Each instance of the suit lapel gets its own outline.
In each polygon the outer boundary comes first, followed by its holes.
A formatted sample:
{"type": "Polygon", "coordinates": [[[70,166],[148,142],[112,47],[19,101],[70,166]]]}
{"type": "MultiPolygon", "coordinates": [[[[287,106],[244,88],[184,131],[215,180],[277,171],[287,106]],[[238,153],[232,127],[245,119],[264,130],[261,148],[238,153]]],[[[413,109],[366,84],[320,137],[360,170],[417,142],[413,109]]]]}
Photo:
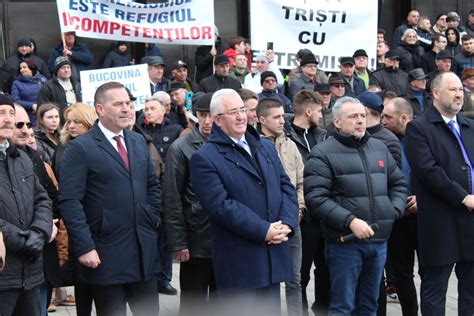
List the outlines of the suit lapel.
{"type": "Polygon", "coordinates": [[[136,140],[131,136],[131,132],[128,130],[124,130],[124,137],[127,149],[128,158],[129,158],[130,173],[134,172],[136,165],[139,160],[138,148],[137,147],[136,140]]]}
{"type": "MultiPolygon", "coordinates": [[[[123,169],[128,172],[128,171],[121,157],[118,152],[112,145],[108,139],[105,136],[100,129],[96,123],[92,131],[93,132],[93,136],[99,147],[102,149],[109,155],[119,164],[120,164],[123,169]]],[[[130,158],[129,156],[129,160],[130,162],[130,158]]],[[[128,149],[128,144],[127,147],[128,149]]]]}
{"type": "Polygon", "coordinates": [[[240,153],[237,149],[233,148],[229,150],[228,151],[226,147],[224,150],[224,154],[225,158],[233,163],[238,167],[243,169],[250,173],[259,179],[261,178],[257,170],[251,164],[247,159],[242,156],[243,154],[240,153]]]}

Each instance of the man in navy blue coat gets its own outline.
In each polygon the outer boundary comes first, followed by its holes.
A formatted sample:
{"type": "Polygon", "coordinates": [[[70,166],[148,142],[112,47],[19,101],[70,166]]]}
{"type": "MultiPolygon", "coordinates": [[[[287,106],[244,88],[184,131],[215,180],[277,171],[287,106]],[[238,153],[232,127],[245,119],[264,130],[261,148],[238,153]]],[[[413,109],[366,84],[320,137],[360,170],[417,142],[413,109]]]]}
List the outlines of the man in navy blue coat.
{"type": "Polygon", "coordinates": [[[280,312],[280,283],[293,278],[290,245],[287,241],[298,224],[297,220],[298,208],[295,189],[284,171],[274,146],[270,141],[260,138],[255,129],[247,125],[246,107],[237,93],[230,89],[222,89],[215,93],[211,101],[210,108],[214,121],[212,135],[207,143],[192,156],[190,165],[192,186],[209,218],[213,245],[213,261],[218,291],[224,302],[225,313],[233,315],[247,314],[258,315],[272,313],[277,316],[280,312]]]}
{"type": "Polygon", "coordinates": [[[458,114],[462,107],[463,99],[463,87],[459,78],[453,72],[442,72],[432,82],[433,107],[429,107],[423,114],[407,125],[405,140],[407,157],[415,179],[415,191],[418,209],[418,223],[419,261],[421,280],[421,311],[423,315],[445,315],[446,292],[449,278],[454,267],[458,280],[458,315],[473,315],[474,311],[474,214],[473,175],[472,164],[474,157],[474,122],[458,114]]]}
{"type": "Polygon", "coordinates": [[[158,301],[156,275],[157,271],[157,230],[159,223],[160,189],[154,169],[151,163],[144,138],[126,128],[130,123],[130,98],[123,85],[116,82],[109,82],[99,87],[95,94],[95,106],[99,119],[88,133],[70,142],[64,154],[60,179],[60,194],[59,207],[68,231],[71,250],[79,260],[79,279],[90,286],[98,315],[126,315],[126,303],[128,303],[134,315],[158,315],[158,301]]]}

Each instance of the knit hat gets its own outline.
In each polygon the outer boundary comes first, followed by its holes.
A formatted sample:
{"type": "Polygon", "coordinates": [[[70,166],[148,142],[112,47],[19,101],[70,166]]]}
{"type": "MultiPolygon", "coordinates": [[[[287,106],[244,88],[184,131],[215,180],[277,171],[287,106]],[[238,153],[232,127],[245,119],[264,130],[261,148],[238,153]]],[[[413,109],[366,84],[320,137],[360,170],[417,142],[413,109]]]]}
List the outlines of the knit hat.
{"type": "Polygon", "coordinates": [[[214,65],[217,65],[230,64],[230,61],[227,55],[221,54],[218,55],[217,54],[214,60],[214,65]]]}
{"type": "Polygon", "coordinates": [[[19,39],[19,40],[17,44],[17,48],[20,47],[24,46],[28,46],[31,47],[31,43],[30,39],[25,37],[26,38],[23,38],[19,39]]]}
{"type": "Polygon", "coordinates": [[[465,68],[462,73],[461,80],[465,80],[466,79],[474,76],[474,68],[465,68]]]}
{"type": "Polygon", "coordinates": [[[303,66],[309,64],[319,64],[319,63],[316,59],[314,54],[310,53],[312,54],[309,54],[303,55],[302,60],[301,58],[300,66],[303,66]]]}
{"type": "Polygon", "coordinates": [[[56,58],[55,63],[54,73],[57,74],[58,71],[61,67],[65,65],[70,65],[72,68],[72,64],[68,58],[69,57],[62,56],[58,56],[60,57],[56,58]]]}
{"type": "Polygon", "coordinates": [[[4,94],[3,92],[0,92],[0,105],[9,105],[11,106],[15,109],[14,103],[12,99],[8,94],[4,94]]]}
{"type": "Polygon", "coordinates": [[[377,94],[373,92],[365,91],[356,98],[365,106],[378,112],[378,113],[382,113],[383,109],[383,101],[381,97],[377,94]]]}
{"type": "Polygon", "coordinates": [[[271,71],[265,71],[261,73],[260,78],[260,84],[263,85],[264,80],[270,77],[275,78],[273,79],[277,80],[275,73],[271,71]]]}
{"type": "Polygon", "coordinates": [[[255,60],[256,61],[263,61],[267,62],[268,61],[266,57],[265,53],[260,53],[256,55],[255,60]]]}

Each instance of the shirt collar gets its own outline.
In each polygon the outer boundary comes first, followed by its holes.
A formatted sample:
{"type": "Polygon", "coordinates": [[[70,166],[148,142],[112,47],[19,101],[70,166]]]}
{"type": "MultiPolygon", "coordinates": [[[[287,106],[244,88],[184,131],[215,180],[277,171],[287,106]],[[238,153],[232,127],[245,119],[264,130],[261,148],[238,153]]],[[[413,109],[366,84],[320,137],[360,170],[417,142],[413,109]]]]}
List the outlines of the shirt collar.
{"type": "Polygon", "coordinates": [[[99,121],[98,126],[105,136],[109,141],[112,141],[115,136],[119,135],[123,137],[123,130],[122,130],[117,134],[113,132],[108,129],[99,121]]]}

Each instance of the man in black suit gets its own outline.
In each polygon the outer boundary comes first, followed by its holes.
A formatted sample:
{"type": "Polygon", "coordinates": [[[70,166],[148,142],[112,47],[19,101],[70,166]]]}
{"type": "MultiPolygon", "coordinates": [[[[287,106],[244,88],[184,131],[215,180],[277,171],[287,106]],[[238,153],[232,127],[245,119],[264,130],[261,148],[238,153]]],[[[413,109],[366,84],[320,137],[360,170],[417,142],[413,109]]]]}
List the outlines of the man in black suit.
{"type": "Polygon", "coordinates": [[[82,282],[91,285],[93,297],[98,315],[126,315],[126,303],[128,303],[134,315],[158,315],[158,301],[156,276],[157,270],[157,230],[159,223],[160,191],[158,181],[148,153],[147,146],[143,137],[126,129],[130,122],[130,98],[122,83],[110,82],[99,87],[95,93],[94,102],[99,119],[89,132],[69,143],[62,160],[62,171],[60,175],[60,196],[59,207],[68,231],[71,247],[80,264],[79,275],[82,282]]]}
{"type": "Polygon", "coordinates": [[[474,202],[473,187],[474,129],[474,122],[458,114],[463,104],[463,87],[459,78],[453,72],[444,72],[435,77],[432,84],[433,106],[428,108],[423,114],[408,124],[406,131],[406,152],[415,180],[415,191],[418,208],[418,221],[419,259],[421,281],[421,311],[423,315],[445,315],[446,292],[449,278],[454,267],[458,280],[458,315],[474,315],[474,202]]]}

